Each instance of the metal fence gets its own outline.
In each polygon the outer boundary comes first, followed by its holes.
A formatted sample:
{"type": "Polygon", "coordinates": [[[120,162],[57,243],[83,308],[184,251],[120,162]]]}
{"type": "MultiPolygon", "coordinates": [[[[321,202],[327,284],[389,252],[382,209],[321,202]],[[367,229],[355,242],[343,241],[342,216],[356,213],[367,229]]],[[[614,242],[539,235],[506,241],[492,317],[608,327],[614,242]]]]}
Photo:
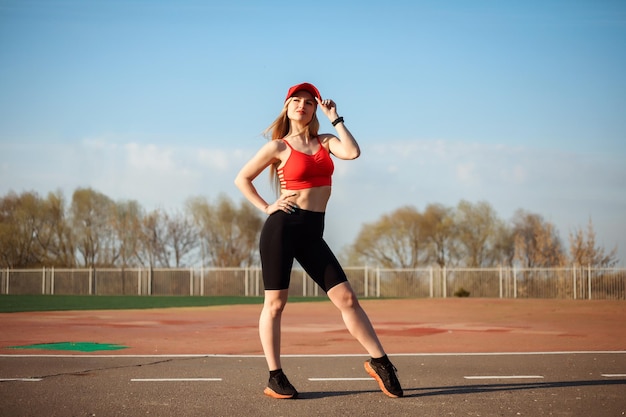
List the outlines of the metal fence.
{"type": "MultiPolygon", "coordinates": [[[[345,268],[351,284],[359,297],[387,297],[442,298],[460,296],[495,298],[533,298],[626,300],[626,268],[602,268],[582,267],[527,269],[503,267],[497,268],[453,268],[389,269],[360,267],[345,268]]],[[[264,294],[260,268],[116,269],[65,269],[43,268],[26,270],[16,269],[0,269],[0,294],[115,295],[258,296],[264,294]]],[[[290,291],[292,295],[311,296],[325,296],[302,269],[294,269],[291,276],[290,291]]]]}

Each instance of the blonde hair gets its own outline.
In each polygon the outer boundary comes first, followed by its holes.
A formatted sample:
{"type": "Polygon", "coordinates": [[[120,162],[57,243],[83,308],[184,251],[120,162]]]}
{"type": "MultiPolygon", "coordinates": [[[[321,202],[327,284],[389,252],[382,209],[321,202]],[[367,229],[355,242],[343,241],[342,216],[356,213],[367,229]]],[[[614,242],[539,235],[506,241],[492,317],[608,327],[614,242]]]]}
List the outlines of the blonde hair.
{"type": "MultiPolygon", "coordinates": [[[[291,128],[290,121],[287,115],[288,104],[293,100],[292,96],[286,100],[282,110],[279,115],[269,127],[264,130],[263,136],[271,140],[280,140],[287,136],[291,128]]],[[[305,134],[308,139],[314,138],[318,136],[319,126],[319,121],[315,112],[313,116],[306,128],[305,134]]],[[[280,192],[280,180],[277,174],[277,169],[280,163],[280,161],[273,164],[270,168],[270,180],[273,188],[278,195],[280,192]]]]}

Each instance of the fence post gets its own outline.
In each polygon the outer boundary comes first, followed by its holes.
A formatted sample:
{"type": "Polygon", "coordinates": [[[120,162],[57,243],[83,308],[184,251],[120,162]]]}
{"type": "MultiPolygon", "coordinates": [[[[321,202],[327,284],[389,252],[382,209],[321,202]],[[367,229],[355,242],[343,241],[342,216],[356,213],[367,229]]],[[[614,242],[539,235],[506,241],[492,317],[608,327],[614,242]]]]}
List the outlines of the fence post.
{"type": "Polygon", "coordinates": [[[433,295],[434,288],[433,284],[434,284],[433,270],[433,266],[431,265],[429,268],[429,292],[430,298],[433,298],[434,294],[433,295]]]}
{"type": "Polygon", "coordinates": [[[191,266],[189,269],[189,279],[190,291],[189,295],[192,296],[193,296],[193,269],[191,266]]]}
{"type": "Polygon", "coordinates": [[[503,274],[502,265],[500,265],[499,270],[499,298],[502,299],[503,297],[503,274]]]}
{"type": "Polygon", "coordinates": [[[255,295],[258,296],[260,295],[260,276],[261,272],[260,268],[256,268],[255,273],[255,295]]]}
{"type": "Polygon", "coordinates": [[[576,286],[576,267],[574,264],[572,267],[573,274],[572,272],[573,280],[573,299],[575,300],[577,299],[576,286]]]}
{"type": "Polygon", "coordinates": [[[243,271],[243,295],[247,296],[250,295],[250,291],[248,287],[248,281],[250,274],[250,267],[248,266],[247,265],[243,271]]]}
{"type": "Polygon", "coordinates": [[[379,298],[380,298],[380,268],[381,267],[377,266],[376,277],[376,297],[379,298]]]}
{"type": "Polygon", "coordinates": [[[443,298],[448,298],[448,281],[446,278],[446,267],[444,266],[441,273],[442,273],[442,285],[443,285],[441,294],[443,298]]]}
{"type": "Polygon", "coordinates": [[[588,268],[587,271],[589,272],[587,276],[587,281],[589,284],[589,298],[591,301],[591,265],[588,265],[587,268],[588,268]]]}
{"type": "Polygon", "coordinates": [[[369,266],[365,265],[364,272],[364,297],[368,297],[369,295],[369,290],[368,285],[369,287],[368,276],[368,267],[369,266]]]}
{"type": "Polygon", "coordinates": [[[200,277],[201,281],[200,282],[200,295],[203,296],[204,296],[204,269],[203,264],[201,264],[200,273],[200,277]]]}
{"type": "MultiPolygon", "coordinates": [[[[593,286],[597,280],[599,298],[603,298],[605,290],[608,297],[624,297],[623,286],[610,282],[613,274],[621,281],[626,273],[626,268],[615,268],[616,272],[608,274],[606,288],[604,288],[603,275],[608,268],[597,268],[590,264],[586,266],[572,263],[570,267],[551,268],[528,268],[502,264],[498,266],[499,292],[497,298],[534,298],[553,295],[549,290],[553,289],[554,280],[548,278],[556,276],[566,288],[568,280],[572,286],[569,300],[594,300],[593,286]],[[520,271],[521,296],[519,293],[517,281],[518,268],[520,271]],[[571,275],[567,278],[568,268],[571,275]]],[[[361,271],[364,288],[361,293],[368,298],[379,298],[394,293],[401,293],[405,288],[403,282],[393,280],[394,274],[403,273],[415,274],[414,280],[420,282],[419,296],[423,297],[423,284],[424,274],[428,274],[429,298],[448,298],[447,267],[434,263],[421,269],[388,269],[383,266],[366,266],[354,267],[361,271]]],[[[111,290],[108,286],[110,279],[119,279],[119,269],[102,269],[100,278],[98,268],[86,265],[74,270],[61,268],[61,292],[68,291],[66,280],[68,271],[72,280],[76,278],[80,286],[69,290],[77,293],[84,294],[83,280],[88,277],[88,295],[97,295],[101,292],[107,293],[111,290]]],[[[23,270],[16,270],[16,292],[26,291],[30,294],[56,294],[56,267],[47,267],[42,266],[23,270]],[[21,279],[23,274],[27,279],[25,283],[21,279]]],[[[261,269],[257,266],[249,267],[241,268],[225,268],[227,274],[237,280],[243,277],[245,296],[262,294],[261,269]]],[[[450,290],[454,292],[455,286],[464,280],[481,284],[483,276],[488,276],[484,284],[488,284],[488,297],[493,297],[493,273],[495,268],[482,268],[483,275],[464,274],[474,269],[450,267],[451,271],[450,290]]],[[[209,273],[205,274],[202,264],[198,275],[195,267],[188,267],[190,289],[186,295],[192,296],[212,294],[212,268],[208,267],[209,273]],[[201,280],[196,291],[196,282],[201,280]],[[206,284],[210,287],[205,291],[206,284]]],[[[154,282],[153,268],[145,267],[126,269],[126,275],[132,280],[132,269],[136,270],[137,295],[144,296],[153,294],[161,279],[154,282]]],[[[11,279],[13,269],[9,267],[0,268],[0,294],[12,294],[11,279]]],[[[307,272],[301,269],[303,285],[302,296],[317,297],[320,293],[318,286],[313,285],[310,292],[307,272]]],[[[168,274],[164,277],[181,285],[185,267],[175,269],[178,275],[168,274]]],[[[560,286],[556,297],[567,297],[560,286]]],[[[128,285],[121,290],[128,294],[128,285]]],[[[356,271],[353,276],[358,280],[356,271]]]]}
{"type": "Polygon", "coordinates": [[[517,267],[513,266],[513,279],[514,295],[514,299],[518,298],[517,297],[517,281],[516,268],[517,267]]]}
{"type": "Polygon", "coordinates": [[[151,264],[148,270],[148,295],[152,296],[152,266],[151,264]]]}

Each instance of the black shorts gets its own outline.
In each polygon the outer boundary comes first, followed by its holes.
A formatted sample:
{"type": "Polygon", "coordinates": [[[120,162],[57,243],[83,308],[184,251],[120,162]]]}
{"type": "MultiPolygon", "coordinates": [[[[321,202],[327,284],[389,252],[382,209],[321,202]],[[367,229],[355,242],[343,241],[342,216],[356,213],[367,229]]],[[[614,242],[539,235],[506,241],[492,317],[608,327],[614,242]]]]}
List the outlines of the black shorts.
{"type": "Polygon", "coordinates": [[[336,285],[347,281],[346,275],[335,256],[323,239],[324,221],[325,213],[296,209],[295,213],[289,214],[282,211],[278,211],[270,215],[266,221],[261,232],[260,241],[260,253],[264,286],[265,290],[281,290],[289,288],[291,272],[295,258],[311,278],[326,292],[336,285]]]}

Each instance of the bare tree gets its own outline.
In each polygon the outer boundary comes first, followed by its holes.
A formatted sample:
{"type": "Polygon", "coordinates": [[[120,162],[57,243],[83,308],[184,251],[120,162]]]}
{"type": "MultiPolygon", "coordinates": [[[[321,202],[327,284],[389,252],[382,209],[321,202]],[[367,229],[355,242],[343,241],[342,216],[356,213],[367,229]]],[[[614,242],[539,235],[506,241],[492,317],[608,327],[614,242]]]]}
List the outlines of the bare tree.
{"type": "MultiPolygon", "coordinates": [[[[497,215],[494,209],[487,202],[471,203],[461,200],[455,210],[439,204],[430,204],[422,214],[413,207],[405,207],[383,216],[376,222],[363,225],[359,234],[346,255],[346,259],[351,263],[370,262],[389,268],[413,268],[419,265],[435,263],[441,267],[448,266],[465,265],[473,267],[495,266],[504,264],[511,265],[515,257],[514,230],[506,225],[497,215]]],[[[518,232],[523,231],[524,220],[520,216],[518,232]]],[[[558,236],[555,250],[558,255],[558,236]]],[[[546,245],[545,239],[538,244],[546,245]]],[[[534,236],[531,228],[531,242],[534,236]]],[[[532,258],[537,260],[538,255],[532,258]]],[[[533,243],[535,249],[537,244],[533,243]]]]}
{"type": "Polygon", "coordinates": [[[125,267],[133,266],[141,249],[141,227],[144,214],[141,205],[136,201],[127,201],[114,204],[113,209],[112,223],[116,238],[116,244],[119,249],[118,265],[125,267]]]}
{"type": "Polygon", "coordinates": [[[493,255],[494,265],[507,265],[509,266],[513,265],[515,258],[515,236],[512,228],[505,223],[499,220],[495,228],[495,234],[493,242],[493,255]]]}
{"type": "Polygon", "coordinates": [[[28,267],[45,265],[70,267],[75,266],[74,248],[71,235],[71,230],[65,218],[65,200],[60,192],[48,194],[47,200],[32,192],[26,192],[19,195],[12,192],[0,200],[0,261],[3,266],[14,267],[28,267]]]}
{"type": "Polygon", "coordinates": [[[40,208],[42,203],[38,195],[32,192],[25,192],[20,195],[10,193],[0,201],[0,256],[5,267],[20,267],[39,266],[44,259],[38,241],[38,236],[42,226],[40,208]]]}
{"type": "Polygon", "coordinates": [[[259,259],[258,255],[259,237],[264,221],[264,217],[260,216],[257,209],[246,201],[242,200],[237,211],[235,230],[235,234],[233,236],[238,243],[239,263],[235,265],[244,266],[251,266],[257,263],[259,259]]]}
{"type": "Polygon", "coordinates": [[[452,209],[445,207],[440,204],[429,204],[426,208],[422,216],[422,220],[424,236],[431,244],[429,247],[431,254],[430,258],[442,268],[453,262],[456,256],[457,251],[455,238],[456,232],[456,226],[454,222],[453,213],[452,209]]]}
{"type": "Polygon", "coordinates": [[[604,247],[596,245],[596,236],[591,217],[588,223],[586,237],[583,230],[579,229],[569,235],[570,244],[570,253],[572,262],[577,265],[581,266],[604,267],[610,267],[615,266],[619,261],[616,259],[617,247],[606,255],[604,247]]]}
{"type": "Polygon", "coordinates": [[[72,267],[76,266],[76,255],[75,247],[72,235],[72,230],[66,218],[66,207],[65,198],[60,190],[55,193],[49,193],[47,198],[43,203],[43,213],[44,231],[39,239],[42,248],[45,252],[45,260],[48,265],[63,267],[72,267]]]}
{"type": "Polygon", "coordinates": [[[258,238],[263,222],[259,214],[250,204],[243,201],[238,209],[226,196],[220,196],[216,205],[212,205],[204,198],[199,197],[188,200],[187,206],[199,228],[199,232],[201,239],[203,265],[206,261],[214,266],[245,266],[252,265],[256,259],[256,254],[258,250],[258,238]]]}
{"type": "Polygon", "coordinates": [[[565,257],[563,251],[561,242],[555,227],[551,223],[547,222],[539,215],[526,212],[522,210],[518,210],[515,215],[513,222],[514,226],[513,231],[515,238],[515,258],[524,267],[530,268],[537,267],[558,267],[565,265],[565,257]]]}
{"type": "Polygon", "coordinates": [[[119,256],[119,248],[116,244],[113,216],[115,204],[109,197],[90,188],[79,188],[73,193],[71,209],[71,222],[77,249],[81,256],[83,265],[91,267],[98,266],[113,266],[119,256]]]}
{"type": "Polygon", "coordinates": [[[422,229],[422,216],[416,208],[407,206],[396,210],[390,214],[384,216],[377,222],[363,225],[355,243],[352,247],[352,251],[364,262],[372,262],[386,268],[414,268],[421,264],[428,262],[429,256],[427,237],[422,229]]]}
{"type": "Polygon", "coordinates": [[[183,266],[185,259],[195,252],[199,245],[199,232],[190,215],[189,215],[180,212],[168,217],[167,222],[166,245],[169,249],[168,252],[173,258],[174,263],[177,268],[183,266]]]}
{"type": "Polygon", "coordinates": [[[465,265],[471,267],[477,267],[492,266],[495,262],[495,241],[497,236],[498,218],[493,208],[486,202],[480,202],[475,204],[462,200],[457,207],[455,215],[455,221],[457,229],[457,238],[461,248],[465,265]]]}
{"type": "Polygon", "coordinates": [[[170,267],[169,254],[166,247],[167,231],[167,214],[160,210],[154,210],[143,217],[141,224],[141,231],[140,235],[141,245],[141,250],[137,252],[137,257],[141,265],[152,267],[170,267]]]}

